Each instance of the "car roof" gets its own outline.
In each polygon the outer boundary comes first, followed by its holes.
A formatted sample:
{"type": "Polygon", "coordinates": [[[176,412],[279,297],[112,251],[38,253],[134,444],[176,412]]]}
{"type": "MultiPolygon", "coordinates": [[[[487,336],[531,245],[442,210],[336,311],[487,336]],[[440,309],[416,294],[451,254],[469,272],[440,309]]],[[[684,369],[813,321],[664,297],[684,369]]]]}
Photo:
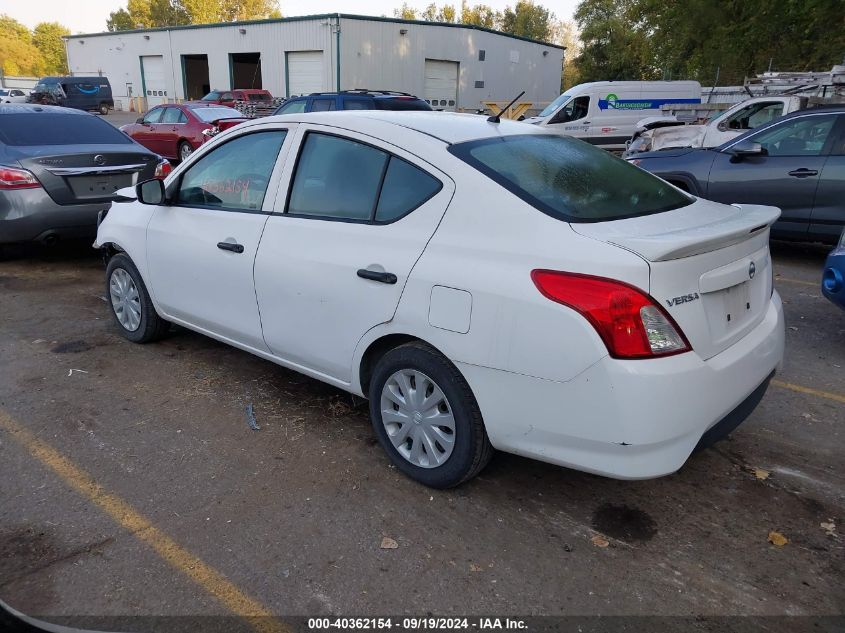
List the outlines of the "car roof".
{"type": "Polygon", "coordinates": [[[334,111],[276,115],[261,120],[290,121],[331,125],[353,129],[360,129],[365,122],[373,133],[379,125],[396,126],[415,131],[451,144],[484,138],[522,134],[549,134],[546,130],[534,125],[503,119],[498,123],[491,123],[486,115],[431,111],[402,111],[359,110],[355,111],[334,111]]]}
{"type": "Polygon", "coordinates": [[[27,104],[22,103],[18,104],[4,104],[0,111],[0,115],[5,114],[28,114],[47,113],[73,115],[95,116],[87,112],[81,110],[57,106],[34,104],[27,104]]]}

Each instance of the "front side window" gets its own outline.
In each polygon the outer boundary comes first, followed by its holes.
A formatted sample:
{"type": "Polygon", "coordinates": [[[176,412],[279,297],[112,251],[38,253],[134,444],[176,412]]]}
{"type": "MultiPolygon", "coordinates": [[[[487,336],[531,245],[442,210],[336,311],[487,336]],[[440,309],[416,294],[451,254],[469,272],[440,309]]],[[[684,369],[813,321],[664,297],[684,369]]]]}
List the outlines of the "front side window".
{"type": "Polygon", "coordinates": [[[554,118],[553,123],[562,123],[580,120],[587,116],[589,108],[590,96],[581,96],[573,99],[566,104],[558,113],[554,118]]]}
{"type": "Polygon", "coordinates": [[[569,222],[598,222],[654,214],[690,205],[694,200],[657,177],[602,150],[571,137],[556,135],[514,135],[471,141],[450,146],[450,152],[539,210],[553,217],[569,222]]]}
{"type": "Polygon", "coordinates": [[[753,104],[741,109],[729,117],[723,124],[729,129],[734,129],[745,130],[754,129],[780,116],[783,112],[783,104],[780,102],[772,102],[768,103],[759,103],[753,104]]]}
{"type": "Polygon", "coordinates": [[[290,101],[282,105],[274,114],[288,114],[303,113],[305,110],[307,104],[307,100],[302,100],[290,101]]]}
{"type": "Polygon", "coordinates": [[[414,210],[433,196],[443,187],[440,181],[419,168],[380,149],[348,139],[317,133],[309,133],[304,141],[293,182],[287,212],[292,214],[381,223],[392,222],[414,210]]]}
{"type": "Polygon", "coordinates": [[[795,118],[776,124],[748,137],[748,140],[760,143],[769,156],[821,156],[837,118],[835,114],[828,115],[812,115],[795,118]]]}
{"type": "Polygon", "coordinates": [[[243,135],[223,144],[201,158],[186,171],[179,184],[175,204],[181,206],[213,208],[237,211],[257,211],[261,210],[271,175],[286,134],[283,129],[243,135]]]}
{"type": "Polygon", "coordinates": [[[152,124],[160,122],[165,109],[163,108],[155,108],[146,114],[143,119],[143,123],[148,124],[152,124]]]}

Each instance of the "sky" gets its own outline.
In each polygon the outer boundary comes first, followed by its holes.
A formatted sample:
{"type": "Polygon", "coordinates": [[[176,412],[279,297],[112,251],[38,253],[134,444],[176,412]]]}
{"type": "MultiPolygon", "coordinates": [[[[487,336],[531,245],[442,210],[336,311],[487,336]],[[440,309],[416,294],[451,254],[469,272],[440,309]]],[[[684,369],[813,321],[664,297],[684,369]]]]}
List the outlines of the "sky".
{"type": "MultiPolygon", "coordinates": [[[[75,33],[92,33],[106,30],[106,21],[110,13],[126,5],[126,0],[0,0],[0,14],[5,13],[31,28],[41,21],[58,21],[75,33]]],[[[401,5],[403,0],[279,0],[283,16],[291,16],[339,12],[354,14],[392,16],[393,9],[401,5]]],[[[538,0],[541,4],[553,11],[559,19],[570,20],[579,0],[538,0]]],[[[487,0],[483,2],[497,10],[515,4],[515,0],[487,0]]],[[[408,0],[409,5],[422,9],[432,0],[408,0]]],[[[460,5],[460,0],[435,0],[437,5],[447,4],[460,5]]],[[[484,0],[469,0],[470,5],[484,0]]]]}

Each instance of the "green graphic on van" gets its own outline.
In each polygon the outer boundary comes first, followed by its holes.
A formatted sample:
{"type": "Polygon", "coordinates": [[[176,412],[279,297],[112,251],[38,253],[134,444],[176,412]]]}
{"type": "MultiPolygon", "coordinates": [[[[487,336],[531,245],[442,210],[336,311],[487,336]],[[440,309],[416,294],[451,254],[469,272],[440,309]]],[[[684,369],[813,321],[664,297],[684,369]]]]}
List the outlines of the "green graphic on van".
{"type": "Polygon", "coordinates": [[[689,103],[701,103],[700,99],[660,99],[638,100],[629,100],[619,99],[617,95],[613,93],[609,93],[605,99],[599,99],[598,104],[600,110],[606,110],[610,109],[619,110],[645,110],[660,109],[664,104],[689,103]]]}

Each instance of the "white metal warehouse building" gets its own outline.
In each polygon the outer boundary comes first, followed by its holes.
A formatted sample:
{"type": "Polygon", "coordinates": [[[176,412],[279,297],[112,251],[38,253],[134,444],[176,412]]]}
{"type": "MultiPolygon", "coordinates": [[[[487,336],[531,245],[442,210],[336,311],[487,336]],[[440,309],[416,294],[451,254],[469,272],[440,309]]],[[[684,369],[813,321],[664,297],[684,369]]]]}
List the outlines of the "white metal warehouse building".
{"type": "Polygon", "coordinates": [[[363,88],[409,92],[436,104],[437,109],[477,109],[483,101],[508,101],[525,89],[524,101],[531,101],[534,108],[542,107],[559,95],[564,48],[473,26],[340,14],[328,14],[278,19],[150,29],[69,36],[65,39],[71,75],[106,75],[112,86],[116,108],[129,109],[130,97],[145,96],[147,108],[168,101],[199,99],[211,89],[265,88],[275,96],[292,96],[314,92],[363,88]]]}

